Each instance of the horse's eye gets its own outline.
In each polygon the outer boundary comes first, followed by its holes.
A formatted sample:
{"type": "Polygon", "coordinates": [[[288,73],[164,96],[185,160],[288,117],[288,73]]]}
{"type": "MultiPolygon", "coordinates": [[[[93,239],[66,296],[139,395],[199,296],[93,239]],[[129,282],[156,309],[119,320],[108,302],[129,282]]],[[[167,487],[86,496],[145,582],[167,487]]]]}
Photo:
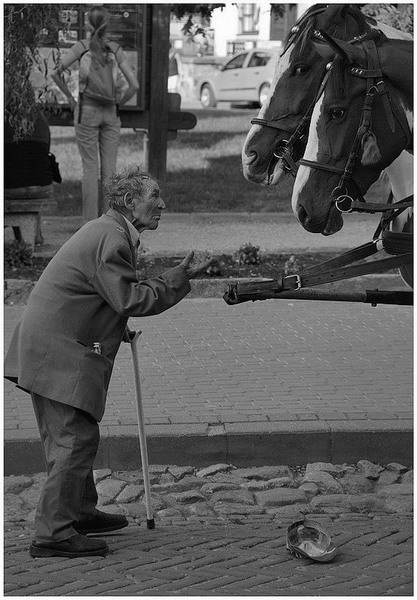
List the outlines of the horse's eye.
{"type": "Polygon", "coordinates": [[[307,73],[310,69],[309,65],[305,64],[295,66],[294,73],[297,76],[303,76],[307,74],[307,73]]]}
{"type": "Polygon", "coordinates": [[[338,119],[342,118],[345,112],[345,110],[341,108],[335,108],[333,109],[332,109],[330,114],[332,119],[338,119]]]}

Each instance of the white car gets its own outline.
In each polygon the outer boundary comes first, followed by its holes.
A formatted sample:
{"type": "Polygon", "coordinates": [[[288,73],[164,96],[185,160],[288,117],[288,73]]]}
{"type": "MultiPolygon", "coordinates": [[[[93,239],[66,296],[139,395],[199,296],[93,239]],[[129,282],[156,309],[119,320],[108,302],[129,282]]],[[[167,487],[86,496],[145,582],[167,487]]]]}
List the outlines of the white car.
{"type": "Polygon", "coordinates": [[[204,108],[215,107],[218,101],[259,103],[261,107],[266,100],[273,77],[278,55],[278,49],[263,49],[258,48],[239,53],[230,58],[212,72],[199,77],[196,84],[196,91],[201,103],[204,108]]]}

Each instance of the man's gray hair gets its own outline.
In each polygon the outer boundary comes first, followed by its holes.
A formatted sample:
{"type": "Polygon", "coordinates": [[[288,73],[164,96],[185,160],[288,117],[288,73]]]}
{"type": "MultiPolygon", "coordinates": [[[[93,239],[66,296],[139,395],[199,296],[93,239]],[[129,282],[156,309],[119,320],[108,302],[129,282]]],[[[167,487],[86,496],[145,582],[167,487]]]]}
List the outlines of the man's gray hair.
{"type": "Polygon", "coordinates": [[[109,207],[117,210],[121,208],[125,208],[125,202],[126,194],[140,198],[149,185],[150,181],[157,183],[155,178],[149,173],[144,170],[139,166],[135,165],[129,165],[121,171],[114,173],[106,179],[103,185],[105,197],[109,203],[109,207]]]}

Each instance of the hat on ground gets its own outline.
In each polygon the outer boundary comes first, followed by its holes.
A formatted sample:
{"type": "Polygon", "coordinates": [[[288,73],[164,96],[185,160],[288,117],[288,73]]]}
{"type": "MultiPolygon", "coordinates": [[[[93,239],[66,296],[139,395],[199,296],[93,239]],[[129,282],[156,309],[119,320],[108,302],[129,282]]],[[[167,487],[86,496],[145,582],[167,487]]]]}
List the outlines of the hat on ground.
{"type": "Polygon", "coordinates": [[[308,558],[320,562],[329,562],[336,556],[337,549],[331,540],[330,535],[327,530],[315,521],[307,519],[294,522],[288,527],[287,534],[287,543],[286,547],[289,552],[298,558],[308,558]]]}

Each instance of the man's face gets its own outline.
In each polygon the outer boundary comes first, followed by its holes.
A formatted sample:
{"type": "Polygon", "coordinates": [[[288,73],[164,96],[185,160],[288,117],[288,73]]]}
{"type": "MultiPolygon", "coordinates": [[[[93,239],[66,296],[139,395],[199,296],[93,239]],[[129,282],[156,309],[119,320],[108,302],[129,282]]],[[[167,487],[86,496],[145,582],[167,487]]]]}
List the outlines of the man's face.
{"type": "Polygon", "coordinates": [[[160,195],[160,190],[158,184],[154,181],[150,179],[144,182],[144,192],[142,198],[135,196],[133,197],[134,205],[132,212],[132,222],[135,228],[140,232],[146,229],[153,230],[157,228],[160,220],[162,210],[164,210],[166,206],[160,195]]]}

